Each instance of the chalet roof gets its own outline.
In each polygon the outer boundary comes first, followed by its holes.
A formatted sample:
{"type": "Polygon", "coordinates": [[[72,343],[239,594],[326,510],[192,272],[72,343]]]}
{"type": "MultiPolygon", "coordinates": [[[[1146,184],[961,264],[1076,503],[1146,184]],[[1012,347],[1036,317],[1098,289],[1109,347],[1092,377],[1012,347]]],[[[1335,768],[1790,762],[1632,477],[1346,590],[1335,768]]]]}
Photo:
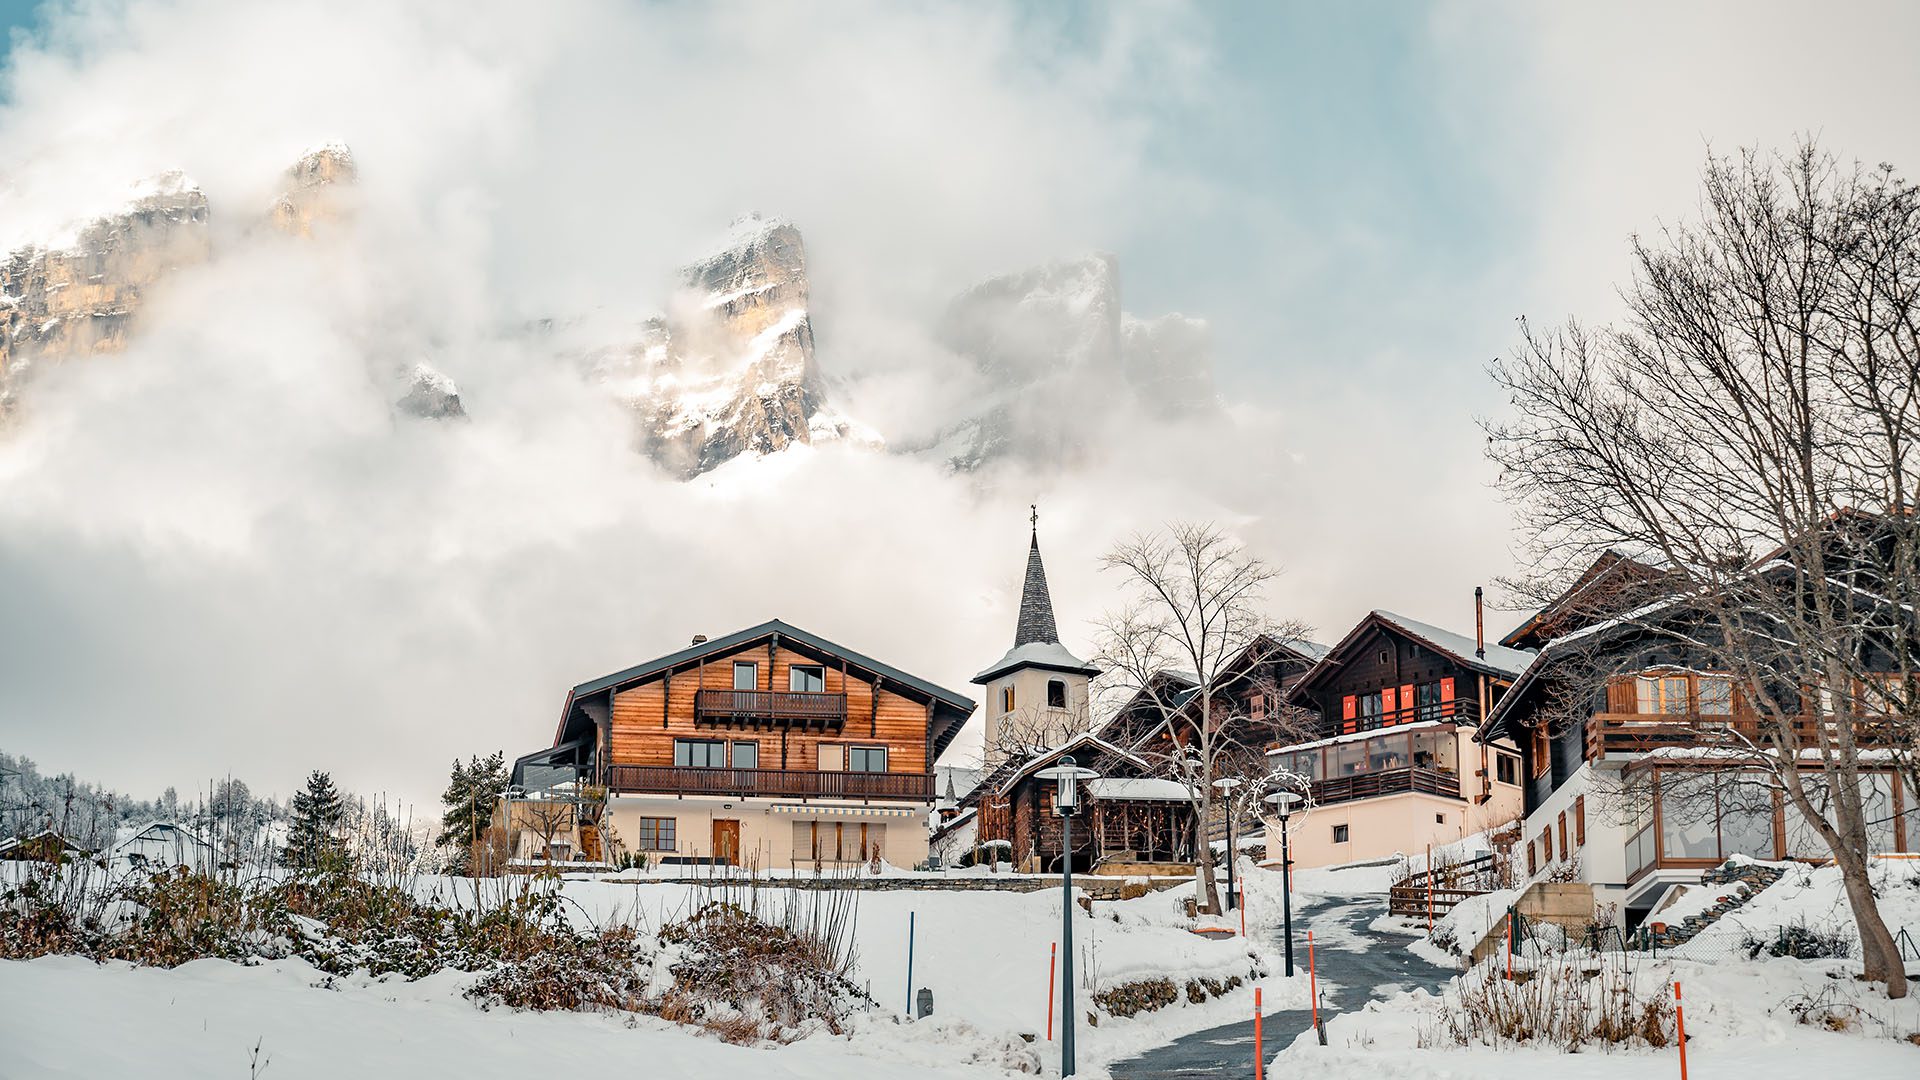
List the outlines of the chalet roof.
{"type": "Polygon", "coordinates": [[[999,660],[975,676],[971,682],[982,684],[1015,669],[1029,667],[1093,676],[1099,673],[1097,669],[1074,655],[1060,643],[1045,572],[1038,544],[1037,527],[1031,538],[1013,647],[999,660]]]}
{"type": "Polygon", "coordinates": [[[1550,632],[1552,627],[1571,615],[1583,626],[1597,619],[1579,619],[1580,612],[1574,605],[1600,590],[1615,586],[1628,587],[1634,577],[1646,578],[1659,574],[1661,560],[1651,557],[1634,557],[1616,549],[1608,549],[1602,553],[1560,594],[1499,640],[1500,645],[1524,649],[1526,641],[1550,632]]]}
{"type": "Polygon", "coordinates": [[[775,619],[725,635],[577,685],[568,694],[555,738],[556,747],[566,742],[568,723],[578,699],[614,690],[715,654],[724,654],[775,635],[814,651],[834,656],[901,687],[909,688],[946,707],[952,715],[934,731],[934,757],[944,750],[976,704],[970,698],[873,659],[779,619],[775,619]]]}
{"type": "Polygon", "coordinates": [[[1193,788],[1174,780],[1159,778],[1101,777],[1088,782],[1088,795],[1094,799],[1187,802],[1193,799],[1193,788]]]}
{"type": "Polygon", "coordinates": [[[1484,658],[1478,656],[1475,639],[1382,610],[1376,610],[1371,614],[1395,626],[1409,636],[1467,666],[1486,670],[1492,674],[1515,678],[1528,667],[1536,654],[1531,650],[1518,649],[1491,643],[1486,645],[1484,658]]]}
{"type": "MultiPolygon", "coordinates": [[[[1079,749],[1090,748],[1129,762],[1144,770],[1150,767],[1145,759],[1090,732],[1074,736],[1059,746],[1037,754],[1014,767],[1009,774],[999,779],[995,790],[1000,793],[1006,792],[1043,766],[1079,749]]],[[[1084,766],[1088,762],[1084,760],[1079,763],[1084,766]]]]}

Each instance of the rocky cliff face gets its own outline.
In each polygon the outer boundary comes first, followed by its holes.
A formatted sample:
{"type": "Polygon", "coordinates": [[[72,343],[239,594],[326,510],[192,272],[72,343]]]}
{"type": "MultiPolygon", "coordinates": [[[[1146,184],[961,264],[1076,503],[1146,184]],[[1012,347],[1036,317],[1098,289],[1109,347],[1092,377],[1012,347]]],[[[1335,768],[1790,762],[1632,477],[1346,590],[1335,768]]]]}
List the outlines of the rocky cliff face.
{"type": "MultiPolygon", "coordinates": [[[[172,271],[213,259],[209,202],[203,191],[175,171],[142,183],[126,207],[83,224],[68,238],[15,250],[0,263],[0,415],[16,407],[32,367],[84,355],[121,351],[138,322],[153,287],[172,271]]],[[[304,154],[285,174],[283,188],[264,216],[268,224],[302,239],[348,223],[357,171],[350,149],[331,142],[304,154]]],[[[453,382],[424,360],[372,373],[389,384],[396,411],[433,420],[464,417],[465,411],[453,382]]]]}
{"type": "Polygon", "coordinates": [[[684,477],[693,477],[744,454],[771,454],[794,444],[864,435],[860,428],[827,409],[824,384],[815,361],[804,243],[792,223],[753,215],[736,222],[719,248],[687,269],[667,315],[647,322],[639,342],[593,355],[592,371],[638,414],[638,447],[666,468],[684,477]]]}
{"type": "Polygon", "coordinates": [[[328,143],[307,152],[286,173],[285,186],[269,210],[269,219],[276,228],[291,235],[310,238],[317,228],[324,229],[342,224],[350,216],[350,201],[347,194],[358,180],[358,171],[350,149],[342,143],[328,143]]]}
{"type": "Polygon", "coordinates": [[[1212,384],[1210,339],[1205,322],[1176,314],[1145,321],[1124,312],[1118,263],[1111,255],[1092,255],[989,279],[953,300],[939,330],[945,344],[974,363],[990,390],[977,412],[942,435],[940,445],[957,469],[972,470],[1005,458],[1040,464],[1070,462],[1085,454],[1099,414],[1127,404],[1159,417],[1200,414],[1217,407],[1212,384]]]}
{"type": "Polygon", "coordinates": [[[84,224],[71,238],[15,250],[0,265],[0,407],[12,400],[32,364],[120,350],[149,289],[175,268],[205,261],[211,256],[208,201],[201,190],[179,172],[165,174],[138,186],[127,207],[84,224]]]}

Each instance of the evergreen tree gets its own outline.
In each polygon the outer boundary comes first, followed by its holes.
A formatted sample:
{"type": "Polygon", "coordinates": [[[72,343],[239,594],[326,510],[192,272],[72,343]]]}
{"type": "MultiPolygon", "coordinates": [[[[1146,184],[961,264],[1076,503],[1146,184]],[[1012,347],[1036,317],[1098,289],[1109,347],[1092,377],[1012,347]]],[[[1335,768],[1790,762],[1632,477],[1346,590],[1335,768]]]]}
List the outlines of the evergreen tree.
{"type": "Polygon", "coordinates": [[[448,872],[461,874],[470,872],[472,843],[487,828],[499,800],[508,785],[510,776],[503,752],[497,751],[485,758],[473,757],[466,765],[455,759],[452,768],[449,786],[443,794],[443,804],[446,808],[436,843],[452,852],[448,862],[448,872]]]}
{"type": "Polygon", "coordinates": [[[342,852],[337,831],[344,815],[343,802],[329,775],[315,770],[309,777],[304,789],[294,795],[292,803],[293,814],[284,861],[288,866],[305,869],[319,868],[342,852]]]}

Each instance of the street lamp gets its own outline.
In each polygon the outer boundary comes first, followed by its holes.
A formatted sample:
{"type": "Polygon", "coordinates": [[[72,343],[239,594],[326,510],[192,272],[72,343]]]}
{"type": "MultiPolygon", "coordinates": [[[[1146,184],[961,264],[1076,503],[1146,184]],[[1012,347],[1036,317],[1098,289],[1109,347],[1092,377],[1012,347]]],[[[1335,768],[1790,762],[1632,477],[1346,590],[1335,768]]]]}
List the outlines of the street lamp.
{"type": "Polygon", "coordinates": [[[1265,801],[1273,806],[1279,820],[1282,844],[1283,892],[1283,917],[1285,948],[1285,975],[1290,978],[1294,975],[1294,957],[1290,905],[1291,882],[1290,870],[1291,864],[1287,820],[1300,798],[1297,794],[1287,791],[1280,791],[1266,797],[1265,801]]]}
{"type": "Polygon", "coordinates": [[[1078,806],[1078,783],[1098,778],[1099,773],[1078,766],[1074,758],[1069,755],[1061,758],[1057,765],[1038,771],[1037,776],[1058,781],[1055,803],[1056,813],[1062,818],[1062,860],[1063,918],[1061,955],[1061,1075],[1063,1079],[1074,1075],[1073,948],[1072,944],[1071,823],[1078,806]]]}
{"type": "Polygon", "coordinates": [[[1234,789],[1244,783],[1239,777],[1222,777],[1212,781],[1212,786],[1222,792],[1227,821],[1228,860],[1227,881],[1228,894],[1227,899],[1228,910],[1237,909],[1236,884],[1236,874],[1237,852],[1235,841],[1235,815],[1231,797],[1234,789]]]}

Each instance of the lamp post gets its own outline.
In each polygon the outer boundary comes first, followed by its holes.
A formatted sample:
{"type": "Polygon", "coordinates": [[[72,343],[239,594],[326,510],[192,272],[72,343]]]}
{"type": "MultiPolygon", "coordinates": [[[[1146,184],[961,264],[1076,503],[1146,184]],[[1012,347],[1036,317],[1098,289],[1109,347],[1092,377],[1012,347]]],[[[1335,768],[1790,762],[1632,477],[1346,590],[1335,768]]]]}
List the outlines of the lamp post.
{"type": "Polygon", "coordinates": [[[1232,800],[1233,790],[1244,782],[1238,777],[1222,777],[1212,781],[1212,786],[1221,791],[1227,820],[1228,859],[1227,864],[1227,910],[1235,910],[1238,906],[1236,891],[1236,876],[1237,850],[1235,840],[1235,815],[1232,800]]]}
{"type": "Polygon", "coordinates": [[[1290,978],[1294,975],[1294,960],[1290,902],[1291,886],[1290,869],[1291,865],[1289,840],[1287,826],[1288,818],[1299,799],[1299,795],[1286,791],[1280,791],[1266,797],[1265,801],[1274,806],[1279,821],[1282,841],[1283,895],[1283,920],[1285,947],[1285,975],[1290,978]]]}
{"type": "Polygon", "coordinates": [[[1071,869],[1071,823],[1078,806],[1077,791],[1079,782],[1098,778],[1098,773],[1078,766],[1074,758],[1069,755],[1061,758],[1057,765],[1038,771],[1037,776],[1055,780],[1058,786],[1055,802],[1056,813],[1062,818],[1062,872],[1063,904],[1060,971],[1061,991],[1061,1075],[1063,1079],[1075,1075],[1074,1052],[1073,971],[1071,869]]]}

